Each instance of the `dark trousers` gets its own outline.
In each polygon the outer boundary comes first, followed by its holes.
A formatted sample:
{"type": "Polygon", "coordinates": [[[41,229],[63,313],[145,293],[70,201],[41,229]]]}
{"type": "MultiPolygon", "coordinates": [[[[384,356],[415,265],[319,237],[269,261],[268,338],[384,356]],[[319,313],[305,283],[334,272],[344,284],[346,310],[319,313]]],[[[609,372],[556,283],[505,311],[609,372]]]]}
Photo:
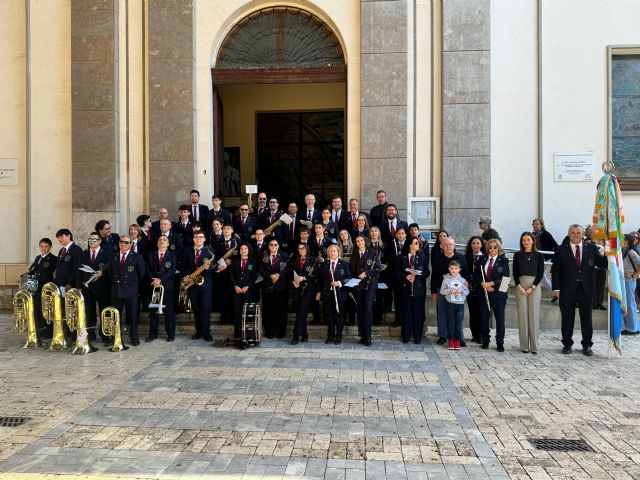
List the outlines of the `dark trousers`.
{"type": "Polygon", "coordinates": [[[268,338],[276,336],[278,338],[284,337],[286,333],[287,313],[287,298],[286,291],[274,291],[268,292],[263,290],[262,294],[263,298],[263,321],[265,336],[268,338]]]}
{"type": "Polygon", "coordinates": [[[388,289],[377,289],[374,299],[373,314],[373,325],[381,325],[385,308],[385,296],[388,289]]]}
{"type": "Polygon", "coordinates": [[[37,335],[39,339],[51,339],[53,334],[53,322],[47,324],[42,312],[42,308],[41,297],[42,288],[40,285],[34,297],[34,312],[37,331],[37,335]]]}
{"type": "Polygon", "coordinates": [[[333,338],[337,336],[342,336],[344,325],[344,316],[346,300],[345,296],[338,295],[338,303],[339,313],[336,309],[335,298],[332,290],[327,292],[323,292],[322,296],[324,317],[328,327],[328,332],[327,336],[333,338]]]}
{"type": "MultiPolygon", "coordinates": [[[[170,339],[175,337],[176,321],[176,311],[173,291],[164,291],[164,301],[165,305],[163,309],[164,323],[166,335],[170,339]]],[[[159,316],[157,308],[151,308],[149,311],[150,326],[149,333],[149,338],[158,338],[158,324],[159,316]]]]}
{"type": "MultiPolygon", "coordinates": [[[[502,346],[504,342],[505,328],[505,311],[507,298],[506,294],[499,292],[491,292],[489,295],[490,306],[496,323],[496,342],[498,346],[502,346]]],[[[490,341],[490,334],[489,321],[490,313],[487,306],[486,301],[477,303],[479,303],[481,319],[481,335],[482,343],[488,344],[490,341]]]]}
{"type": "Polygon", "coordinates": [[[421,342],[423,334],[425,319],[425,297],[410,296],[406,294],[403,302],[405,306],[404,320],[402,321],[401,335],[403,342],[408,342],[412,337],[416,343],[421,342]]]}
{"type": "Polygon", "coordinates": [[[302,287],[293,290],[294,298],[294,306],[296,314],[293,336],[295,338],[304,337],[308,337],[307,324],[308,313],[317,302],[315,302],[315,292],[308,287],[303,294],[299,293],[302,287]]]}
{"type": "Polygon", "coordinates": [[[112,297],[111,302],[112,306],[120,312],[121,323],[123,318],[123,310],[126,311],[127,322],[129,329],[129,334],[131,342],[138,341],[138,332],[139,310],[139,298],[137,297],[122,298],[112,297]]]}
{"type": "Polygon", "coordinates": [[[354,291],[353,293],[357,303],[358,331],[361,339],[366,340],[371,339],[371,331],[373,320],[373,307],[374,299],[376,295],[377,289],[371,288],[366,289],[362,288],[354,291]]]}
{"type": "Polygon", "coordinates": [[[218,273],[215,273],[216,287],[213,292],[213,310],[220,312],[220,323],[225,324],[231,324],[233,321],[233,302],[232,298],[235,293],[231,288],[228,270],[224,270],[218,273]]]}
{"type": "Polygon", "coordinates": [[[446,308],[447,312],[447,340],[463,340],[462,328],[464,317],[464,304],[456,304],[447,302],[446,308]]]}
{"type": "Polygon", "coordinates": [[[356,315],[358,312],[358,301],[355,292],[351,291],[347,297],[347,301],[345,307],[346,308],[345,317],[347,320],[348,325],[355,325],[356,321],[356,315]]]}
{"type": "Polygon", "coordinates": [[[472,294],[467,295],[467,303],[469,311],[469,324],[472,334],[472,338],[476,339],[480,339],[482,337],[481,318],[480,307],[479,302],[481,301],[487,303],[481,290],[477,292],[472,294]]]}
{"type": "Polygon", "coordinates": [[[210,319],[211,297],[211,288],[202,288],[199,286],[195,285],[190,288],[188,292],[194,319],[196,335],[205,336],[210,336],[210,319]]]}
{"type": "Polygon", "coordinates": [[[583,289],[582,285],[578,285],[573,295],[560,292],[559,305],[562,318],[562,342],[564,346],[572,346],[574,342],[572,338],[575,321],[575,312],[576,304],[578,305],[579,311],[582,335],[582,344],[583,348],[589,347],[593,346],[592,339],[593,330],[592,325],[592,313],[593,297],[588,296],[583,289]]]}
{"type": "Polygon", "coordinates": [[[238,294],[234,291],[232,299],[233,305],[234,338],[242,337],[242,317],[244,305],[246,303],[252,303],[253,299],[253,294],[252,289],[250,286],[246,294],[238,294]]]}
{"type": "MultiPolygon", "coordinates": [[[[107,291],[102,295],[97,295],[86,289],[82,292],[84,297],[85,307],[85,312],[90,340],[96,340],[96,329],[98,312],[102,312],[102,310],[108,306],[109,302],[107,291]]],[[[100,328],[98,334],[104,339],[108,338],[102,334],[102,329],[100,328]]]]}
{"type": "Polygon", "coordinates": [[[595,295],[593,298],[593,306],[600,306],[604,304],[605,298],[605,286],[607,275],[607,269],[602,269],[595,267],[595,295]]]}
{"type": "Polygon", "coordinates": [[[404,295],[404,286],[402,282],[393,282],[393,293],[395,312],[394,310],[395,318],[395,323],[402,324],[404,316],[405,304],[403,299],[404,295]]]}

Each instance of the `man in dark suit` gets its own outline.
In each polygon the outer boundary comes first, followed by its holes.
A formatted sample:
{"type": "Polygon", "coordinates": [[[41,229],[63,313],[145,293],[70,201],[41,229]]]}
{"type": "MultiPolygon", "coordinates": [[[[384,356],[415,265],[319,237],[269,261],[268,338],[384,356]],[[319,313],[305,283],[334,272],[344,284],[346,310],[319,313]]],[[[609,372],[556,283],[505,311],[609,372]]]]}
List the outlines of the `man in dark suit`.
{"type": "Polygon", "coordinates": [[[100,235],[101,239],[101,247],[111,253],[116,253],[118,250],[118,245],[119,235],[116,233],[112,233],[112,228],[108,220],[100,220],[94,225],[94,230],[100,235]]]}
{"type": "MultiPolygon", "coordinates": [[[[157,237],[160,231],[160,223],[162,219],[169,219],[169,212],[167,208],[161,207],[158,211],[158,220],[154,221],[151,225],[151,242],[150,249],[154,251],[157,246],[157,237]]],[[[170,220],[172,230],[176,224],[174,222],[170,220]]]]}
{"type": "Polygon", "coordinates": [[[349,199],[349,217],[351,222],[349,231],[357,230],[357,219],[360,214],[366,217],[370,229],[371,225],[371,219],[368,213],[359,210],[359,202],[356,198],[349,199]]]}
{"type": "Polygon", "coordinates": [[[257,228],[265,228],[268,224],[267,218],[268,218],[269,209],[267,205],[267,196],[265,192],[260,192],[257,198],[258,204],[253,213],[257,220],[257,228]]]}
{"type": "Polygon", "coordinates": [[[243,242],[247,242],[251,240],[251,237],[255,235],[257,227],[257,218],[249,215],[249,208],[247,203],[241,204],[239,209],[240,215],[236,217],[233,222],[234,231],[240,236],[243,242]]]}
{"type": "Polygon", "coordinates": [[[191,215],[189,206],[184,204],[179,206],[179,218],[173,229],[173,231],[181,236],[182,238],[183,245],[189,242],[192,238],[193,234],[192,230],[194,223],[191,215]]]}
{"type": "Polygon", "coordinates": [[[223,237],[213,246],[214,253],[219,262],[226,255],[225,262],[219,263],[215,271],[216,288],[213,293],[213,311],[220,311],[220,324],[233,324],[233,316],[232,290],[229,277],[229,270],[226,268],[231,265],[233,260],[239,253],[239,242],[237,238],[234,234],[233,227],[228,224],[223,226],[223,237]]]}
{"type": "Polygon", "coordinates": [[[322,222],[322,215],[321,210],[315,208],[315,201],[316,203],[315,195],[311,194],[307,194],[305,197],[305,210],[301,212],[301,219],[311,223],[311,225],[307,225],[308,228],[311,229],[313,224],[322,222]]]}
{"type": "Polygon", "coordinates": [[[144,214],[140,215],[136,218],[136,222],[141,230],[141,237],[144,241],[146,246],[146,250],[149,251],[149,244],[152,239],[152,234],[151,230],[152,226],[151,220],[149,215],[144,214]]]}
{"type": "Polygon", "coordinates": [[[327,252],[328,247],[334,243],[332,240],[325,235],[324,228],[322,224],[318,223],[314,225],[314,233],[313,237],[309,239],[309,244],[310,252],[313,257],[319,257],[326,258],[327,252]]]}
{"type": "Polygon", "coordinates": [[[231,212],[226,209],[222,207],[222,197],[219,193],[212,196],[212,202],[213,208],[209,209],[207,214],[206,225],[207,229],[210,228],[212,223],[214,219],[218,219],[222,225],[228,224],[232,223],[233,220],[231,212]]]}
{"type": "MultiPolygon", "coordinates": [[[[97,317],[100,312],[109,305],[110,295],[110,286],[108,277],[104,276],[95,279],[86,285],[93,275],[77,269],[77,287],[82,289],[85,305],[85,312],[88,328],[97,327],[97,317]]],[[[98,232],[92,232],[89,236],[88,240],[89,248],[82,252],[80,264],[90,266],[94,271],[98,271],[106,267],[111,258],[116,254],[101,247],[102,240],[98,232]]],[[[96,339],[96,333],[94,328],[89,331],[89,337],[92,341],[96,339]]],[[[99,333],[104,342],[107,340],[100,329],[99,333]]]]}
{"type": "Polygon", "coordinates": [[[200,195],[199,191],[194,189],[190,191],[191,206],[189,206],[190,212],[190,217],[193,223],[197,222],[201,223],[207,220],[209,210],[207,206],[199,204],[200,195]]]}
{"type": "Polygon", "coordinates": [[[395,232],[400,228],[404,228],[406,233],[409,231],[407,223],[397,218],[397,207],[393,204],[388,204],[386,212],[386,219],[381,223],[380,228],[383,241],[388,245],[395,237],[395,232]]]}
{"type": "Polygon", "coordinates": [[[558,297],[562,318],[562,340],[563,346],[562,353],[567,354],[571,353],[573,343],[572,339],[575,319],[575,309],[577,304],[579,309],[582,335],[582,350],[584,355],[592,356],[592,303],[595,292],[595,267],[607,268],[607,258],[603,257],[595,244],[583,242],[584,230],[580,225],[575,224],[570,226],[568,232],[569,242],[558,246],[554,255],[552,273],[552,287],[554,296],[558,297]]]}
{"type": "Polygon", "coordinates": [[[300,217],[298,214],[298,208],[296,202],[289,202],[287,213],[293,220],[289,225],[283,224],[282,229],[284,234],[284,238],[282,248],[289,253],[292,254],[294,245],[299,241],[300,217]]]}
{"type": "Polygon", "coordinates": [[[139,345],[138,331],[139,309],[139,294],[141,285],[146,273],[145,263],[141,255],[130,251],[131,241],[129,235],[122,235],[119,241],[119,252],[110,259],[104,271],[95,274],[99,277],[107,273],[111,279],[111,305],[120,311],[121,319],[123,310],[126,310],[131,343],[135,346],[139,345]]]}
{"type": "Polygon", "coordinates": [[[38,330],[38,338],[45,339],[50,339],[52,336],[52,324],[47,324],[42,314],[41,297],[42,288],[45,284],[53,281],[55,271],[57,262],[57,257],[51,253],[52,241],[48,238],[42,238],[39,243],[40,255],[36,256],[28,271],[30,275],[34,275],[38,282],[37,290],[34,295],[34,303],[36,326],[38,330]]]}
{"type": "Polygon", "coordinates": [[[167,219],[162,219],[159,224],[160,230],[158,234],[153,237],[153,241],[150,245],[150,251],[156,251],[157,247],[157,241],[160,236],[166,236],[169,240],[169,250],[175,253],[179,257],[181,256],[183,247],[183,243],[182,236],[172,230],[171,220],[167,219]]]}
{"type": "Polygon", "coordinates": [[[342,209],[342,199],[338,196],[333,196],[331,203],[332,207],[331,216],[331,220],[338,226],[338,230],[344,230],[351,231],[352,227],[352,223],[348,212],[342,209]]]}
{"type": "Polygon", "coordinates": [[[80,264],[82,253],[82,248],[73,242],[73,236],[70,230],[64,228],[57,231],[56,236],[62,247],[59,252],[54,275],[54,281],[58,287],[63,287],[67,290],[76,286],[76,272],[80,264]]]}
{"type": "MultiPolygon", "coordinates": [[[[283,213],[279,208],[279,201],[274,197],[269,198],[269,209],[265,218],[266,224],[264,228],[265,230],[279,221],[283,213]]],[[[278,244],[282,246],[285,236],[285,224],[281,222],[280,224],[271,230],[270,234],[267,235],[269,241],[273,238],[278,239],[278,244]]]]}
{"type": "MultiPolygon", "coordinates": [[[[165,328],[168,342],[173,342],[175,338],[176,319],[175,312],[175,276],[177,264],[177,258],[175,253],[168,250],[169,245],[169,241],[167,237],[162,236],[158,238],[157,247],[158,251],[149,253],[147,257],[147,268],[146,281],[150,284],[151,288],[164,287],[163,298],[164,309],[163,309],[165,328]]],[[[158,308],[150,308],[150,322],[149,335],[145,341],[150,342],[154,340],[158,337],[158,308]]]]}
{"type": "MultiPolygon", "coordinates": [[[[210,330],[210,309],[213,285],[213,273],[215,266],[210,265],[204,268],[200,275],[204,281],[201,285],[195,284],[189,288],[188,293],[194,318],[195,326],[195,333],[191,338],[195,340],[202,338],[208,342],[212,341],[210,330]]],[[[182,280],[184,282],[190,281],[192,273],[202,266],[208,261],[211,265],[214,256],[212,252],[204,247],[205,235],[201,233],[194,234],[194,247],[184,250],[183,263],[185,275],[182,280]]]]}
{"type": "Polygon", "coordinates": [[[370,226],[380,226],[382,222],[386,217],[386,210],[388,205],[387,201],[386,192],[383,190],[377,190],[376,197],[377,205],[372,208],[370,212],[370,217],[371,221],[370,226]]]}

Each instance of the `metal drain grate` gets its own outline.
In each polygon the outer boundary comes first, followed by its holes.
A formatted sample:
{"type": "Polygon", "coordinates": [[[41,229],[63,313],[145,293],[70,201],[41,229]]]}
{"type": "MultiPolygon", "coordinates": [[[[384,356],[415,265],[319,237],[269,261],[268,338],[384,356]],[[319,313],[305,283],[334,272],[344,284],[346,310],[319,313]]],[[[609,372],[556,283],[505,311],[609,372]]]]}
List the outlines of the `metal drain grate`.
{"type": "Polygon", "coordinates": [[[634,419],[640,419],[640,412],[626,412],[622,414],[627,418],[634,419]]]}
{"type": "Polygon", "coordinates": [[[17,427],[25,423],[31,419],[30,417],[0,417],[0,427],[17,427]]]}
{"type": "Polygon", "coordinates": [[[584,440],[574,439],[561,439],[539,438],[530,438],[529,441],[535,449],[549,451],[574,451],[593,452],[593,450],[584,440]]]}

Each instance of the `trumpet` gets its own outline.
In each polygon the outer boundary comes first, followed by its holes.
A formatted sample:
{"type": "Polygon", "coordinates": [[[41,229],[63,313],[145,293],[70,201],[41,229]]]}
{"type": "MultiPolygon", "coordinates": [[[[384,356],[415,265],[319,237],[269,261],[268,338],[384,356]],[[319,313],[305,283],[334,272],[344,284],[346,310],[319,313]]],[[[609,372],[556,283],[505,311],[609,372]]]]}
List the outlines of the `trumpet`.
{"type": "Polygon", "coordinates": [[[42,313],[47,324],[53,323],[53,334],[51,343],[48,349],[50,351],[64,351],[68,346],[64,334],[62,326],[63,319],[61,293],[57,285],[53,282],[49,282],[43,286],[41,294],[42,313]]]}
{"type": "Polygon", "coordinates": [[[152,294],[149,305],[149,308],[158,308],[157,314],[161,315],[164,313],[163,310],[164,304],[163,306],[164,294],[164,286],[161,286],[153,288],[152,294]]]}
{"type": "Polygon", "coordinates": [[[101,315],[101,327],[103,335],[107,337],[114,337],[113,345],[110,351],[115,352],[119,352],[127,349],[130,347],[125,346],[122,341],[120,326],[120,313],[116,308],[109,306],[102,310],[101,315]]]}
{"type": "Polygon", "coordinates": [[[72,288],[67,291],[65,298],[65,310],[66,316],[65,320],[70,331],[77,332],[75,344],[70,352],[73,355],[83,355],[97,351],[98,349],[92,346],[88,333],[88,329],[86,323],[86,315],[84,298],[80,290],[72,288]]]}
{"type": "Polygon", "coordinates": [[[22,348],[29,349],[34,349],[43,343],[37,338],[37,331],[35,322],[34,305],[33,297],[30,291],[25,289],[17,292],[13,299],[14,315],[15,313],[14,324],[15,329],[20,333],[28,332],[27,341],[22,348]]]}

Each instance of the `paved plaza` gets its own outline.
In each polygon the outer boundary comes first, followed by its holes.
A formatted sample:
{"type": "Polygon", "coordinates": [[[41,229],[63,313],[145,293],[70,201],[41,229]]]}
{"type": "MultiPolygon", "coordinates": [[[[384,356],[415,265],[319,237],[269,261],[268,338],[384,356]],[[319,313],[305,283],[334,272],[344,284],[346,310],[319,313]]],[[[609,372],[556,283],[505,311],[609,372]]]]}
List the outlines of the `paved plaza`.
{"type": "Polygon", "coordinates": [[[152,478],[175,479],[223,478],[394,479],[640,479],[640,337],[626,338],[624,356],[607,360],[606,332],[596,332],[593,358],[584,357],[579,350],[568,356],[560,353],[559,331],[543,331],[539,356],[519,352],[516,330],[508,329],[504,354],[472,345],[456,353],[436,345],[431,331],[423,345],[403,344],[395,338],[375,338],[373,348],[363,347],[350,335],[342,346],[324,345],[318,337],[292,347],[287,341],[266,340],[261,347],[242,351],[222,346],[219,335],[215,346],[182,334],[171,344],[162,339],[115,354],[102,349],[84,357],[18,348],[25,339],[13,330],[11,314],[1,314],[0,319],[0,361],[2,365],[0,416],[26,416],[32,419],[17,428],[0,427],[0,479],[39,478],[152,478]],[[534,449],[529,439],[538,437],[585,440],[593,452],[559,452],[534,449]]]}

